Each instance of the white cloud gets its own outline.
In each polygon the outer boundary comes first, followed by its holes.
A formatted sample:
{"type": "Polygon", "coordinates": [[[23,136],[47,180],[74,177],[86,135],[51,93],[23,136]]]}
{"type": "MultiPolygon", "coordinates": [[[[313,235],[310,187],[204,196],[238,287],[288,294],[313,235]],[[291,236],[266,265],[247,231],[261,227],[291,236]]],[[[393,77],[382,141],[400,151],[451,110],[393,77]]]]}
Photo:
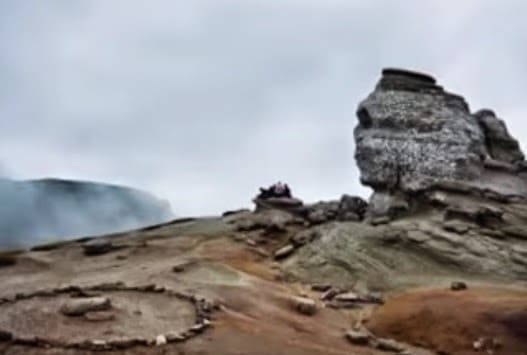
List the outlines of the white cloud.
{"type": "Polygon", "coordinates": [[[527,71],[525,63],[527,25],[522,18],[527,6],[523,2],[463,1],[279,1],[204,0],[194,1],[63,1],[3,3],[0,7],[0,74],[0,123],[2,160],[19,177],[57,176],[117,182],[142,188],[170,199],[177,214],[209,214],[247,204],[259,186],[283,178],[306,200],[336,197],[341,193],[368,193],[360,184],[353,159],[352,131],[356,104],[371,91],[383,66],[399,66],[431,71],[446,88],[465,95],[473,108],[491,106],[517,131],[524,130],[523,74],[527,71]]]}

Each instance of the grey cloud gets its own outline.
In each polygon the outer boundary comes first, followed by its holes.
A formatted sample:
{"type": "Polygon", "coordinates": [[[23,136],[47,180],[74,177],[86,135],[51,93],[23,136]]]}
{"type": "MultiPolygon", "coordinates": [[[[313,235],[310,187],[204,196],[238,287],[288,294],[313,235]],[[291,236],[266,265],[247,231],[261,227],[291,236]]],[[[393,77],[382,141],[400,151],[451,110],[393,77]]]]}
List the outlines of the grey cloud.
{"type": "Polygon", "coordinates": [[[473,108],[493,106],[523,142],[523,112],[527,112],[521,88],[525,65],[527,27],[522,16],[527,8],[523,2],[459,1],[279,1],[102,1],[3,2],[0,6],[0,49],[4,55],[0,60],[0,123],[2,160],[20,177],[58,176],[119,183],[138,187],[169,199],[178,215],[218,213],[226,209],[247,206],[258,187],[278,179],[287,180],[300,197],[309,201],[336,197],[343,192],[367,196],[368,190],[360,186],[353,156],[352,131],[357,103],[370,92],[383,66],[401,66],[433,72],[447,88],[465,95],[473,108]]]}

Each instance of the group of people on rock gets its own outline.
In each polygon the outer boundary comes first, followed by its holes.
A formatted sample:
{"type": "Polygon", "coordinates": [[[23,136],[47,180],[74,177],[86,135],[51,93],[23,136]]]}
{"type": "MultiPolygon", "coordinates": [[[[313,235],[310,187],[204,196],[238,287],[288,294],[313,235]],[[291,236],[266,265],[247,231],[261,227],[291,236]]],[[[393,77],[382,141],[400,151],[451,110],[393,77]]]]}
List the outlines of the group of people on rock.
{"type": "Polygon", "coordinates": [[[267,188],[260,188],[260,194],[256,197],[262,199],[271,198],[292,198],[292,194],[290,189],[288,185],[283,183],[280,181],[267,188]]]}

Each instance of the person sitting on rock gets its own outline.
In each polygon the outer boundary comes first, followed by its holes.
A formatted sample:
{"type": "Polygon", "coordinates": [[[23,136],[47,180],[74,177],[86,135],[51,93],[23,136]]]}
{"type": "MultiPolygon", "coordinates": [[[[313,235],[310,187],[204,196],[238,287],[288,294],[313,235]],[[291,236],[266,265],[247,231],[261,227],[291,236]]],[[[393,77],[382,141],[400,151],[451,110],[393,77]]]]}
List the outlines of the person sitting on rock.
{"type": "Polygon", "coordinates": [[[275,184],[271,185],[268,189],[262,188],[260,188],[260,194],[256,197],[259,198],[263,199],[270,198],[292,198],[291,190],[287,184],[284,184],[280,181],[275,184]]]}
{"type": "Polygon", "coordinates": [[[286,192],[285,185],[280,181],[277,182],[277,183],[271,186],[271,189],[273,193],[274,197],[284,197],[286,192]]]}
{"type": "Polygon", "coordinates": [[[266,199],[272,197],[273,193],[272,194],[271,188],[268,189],[260,187],[260,192],[257,197],[259,199],[266,199]]]}

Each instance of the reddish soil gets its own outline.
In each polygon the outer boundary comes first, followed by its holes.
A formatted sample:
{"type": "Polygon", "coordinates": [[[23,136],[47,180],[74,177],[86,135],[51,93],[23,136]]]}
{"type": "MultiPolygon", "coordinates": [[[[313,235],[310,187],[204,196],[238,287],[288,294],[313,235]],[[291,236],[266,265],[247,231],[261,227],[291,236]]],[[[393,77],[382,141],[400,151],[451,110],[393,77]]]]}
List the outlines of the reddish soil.
{"type": "Polygon", "coordinates": [[[473,342],[480,338],[495,339],[501,343],[501,347],[493,350],[493,354],[514,355],[520,355],[527,354],[527,291],[507,288],[479,288],[458,292],[446,290],[435,290],[417,291],[403,295],[391,300],[373,312],[372,316],[368,323],[368,327],[379,336],[390,337],[413,344],[423,346],[447,354],[476,354],[473,348],[473,342]]]}

